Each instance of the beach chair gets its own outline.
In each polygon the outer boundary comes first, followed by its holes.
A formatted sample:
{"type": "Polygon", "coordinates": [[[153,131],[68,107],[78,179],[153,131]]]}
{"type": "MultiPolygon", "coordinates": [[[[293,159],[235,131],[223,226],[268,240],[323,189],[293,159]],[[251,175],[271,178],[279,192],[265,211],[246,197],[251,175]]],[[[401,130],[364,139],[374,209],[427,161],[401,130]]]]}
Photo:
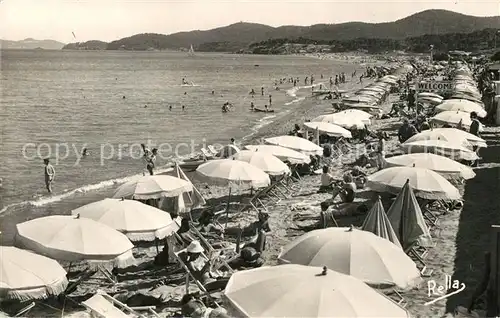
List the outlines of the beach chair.
{"type": "Polygon", "coordinates": [[[91,317],[96,318],[132,318],[130,317],[139,318],[147,318],[147,316],[139,313],[138,310],[144,310],[148,311],[149,315],[156,317],[160,317],[155,311],[156,307],[152,306],[134,307],[130,307],[114,298],[102,291],[98,290],[96,294],[87,300],[81,303],[85,308],[90,311],[91,317]]]}
{"type": "Polygon", "coordinates": [[[407,255],[419,265],[420,273],[422,277],[429,277],[433,274],[433,270],[428,268],[427,265],[424,260],[427,255],[428,252],[426,248],[420,246],[416,243],[406,249],[405,252],[407,255]],[[421,250],[423,251],[419,251],[419,249],[421,250]]]}
{"type": "Polygon", "coordinates": [[[217,151],[213,145],[209,145],[207,146],[209,153],[211,153],[213,157],[217,157],[218,153],[219,155],[219,151],[217,151]]]}
{"type": "Polygon", "coordinates": [[[201,150],[203,157],[207,160],[214,159],[215,155],[213,154],[205,148],[201,148],[201,150]]]}
{"type": "Polygon", "coordinates": [[[400,306],[403,308],[405,308],[408,304],[408,302],[404,297],[399,291],[395,289],[392,289],[387,292],[386,291],[386,296],[388,296],[390,298],[400,306]]]}
{"type": "Polygon", "coordinates": [[[64,295],[68,295],[75,291],[77,288],[82,282],[87,280],[97,273],[100,270],[97,268],[89,268],[82,272],[76,277],[71,280],[70,281],[64,293],[64,295]]]}
{"type": "MultiPolygon", "coordinates": [[[[12,317],[24,317],[28,312],[36,306],[36,303],[34,302],[30,302],[29,304],[23,307],[16,312],[12,317]]],[[[3,317],[10,317],[12,316],[5,315],[7,316],[3,316],[1,310],[0,313],[0,318],[3,317]]]]}
{"type": "MultiPolygon", "coordinates": [[[[186,278],[185,285],[186,294],[189,293],[189,286],[191,281],[193,281],[200,291],[214,304],[218,307],[220,307],[213,294],[215,292],[220,290],[212,290],[211,286],[208,286],[212,283],[203,284],[196,278],[190,270],[185,261],[186,253],[186,249],[183,249],[174,253],[179,263],[186,273],[186,278]]],[[[215,263],[210,271],[219,274],[220,267],[216,268],[215,263]]],[[[210,260],[203,252],[202,256],[208,260],[210,260]]],[[[235,272],[231,269],[231,273],[235,272]]]]}

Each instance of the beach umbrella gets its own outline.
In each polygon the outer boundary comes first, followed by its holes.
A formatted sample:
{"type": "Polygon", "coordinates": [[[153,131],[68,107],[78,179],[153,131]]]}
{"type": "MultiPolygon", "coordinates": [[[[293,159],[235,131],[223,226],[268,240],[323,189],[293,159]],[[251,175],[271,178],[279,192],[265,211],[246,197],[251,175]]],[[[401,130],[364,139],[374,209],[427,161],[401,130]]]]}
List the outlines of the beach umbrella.
{"type": "Polygon", "coordinates": [[[461,198],[459,191],[448,181],[444,177],[433,171],[428,169],[412,167],[393,167],[381,170],[367,177],[367,187],[374,191],[381,192],[388,192],[394,194],[398,194],[404,186],[408,180],[414,191],[416,196],[426,199],[433,200],[457,200],[461,198]]]}
{"type": "Polygon", "coordinates": [[[372,103],[378,99],[372,96],[355,95],[350,97],[344,98],[343,97],[342,102],[353,103],[372,103]]]}
{"type": "Polygon", "coordinates": [[[427,92],[422,92],[417,94],[418,96],[418,98],[431,98],[443,100],[443,97],[435,93],[427,92]]]}
{"type": "Polygon", "coordinates": [[[381,97],[384,93],[376,91],[368,91],[360,90],[355,93],[356,96],[371,96],[375,98],[380,99],[381,97]]]}
{"type": "Polygon", "coordinates": [[[409,138],[406,142],[410,143],[412,142],[424,140],[440,140],[454,143],[458,143],[467,148],[469,148],[472,146],[487,147],[486,141],[483,139],[474,135],[459,129],[453,128],[434,128],[427,130],[423,131],[409,138]]]}
{"type": "Polygon", "coordinates": [[[58,260],[71,262],[84,260],[93,261],[108,261],[115,260],[115,264],[119,267],[126,267],[135,263],[131,252],[133,245],[125,235],[106,225],[90,219],[73,216],[54,215],[39,218],[17,224],[16,227],[17,231],[15,239],[16,243],[39,254],[58,260]]]}
{"type": "Polygon", "coordinates": [[[33,252],[9,246],[0,246],[0,299],[23,301],[38,299],[44,299],[50,296],[56,296],[65,291],[68,284],[66,277],[66,272],[58,262],[52,259],[33,253],[33,252]]]}
{"type": "Polygon", "coordinates": [[[446,178],[455,178],[459,177],[465,179],[471,179],[475,177],[474,169],[446,157],[430,153],[413,153],[387,158],[385,158],[386,166],[389,167],[399,167],[403,166],[429,169],[442,175],[446,178]]]}
{"type": "Polygon", "coordinates": [[[483,118],[487,116],[487,112],[485,111],[483,107],[476,103],[463,99],[449,99],[451,100],[446,100],[436,107],[436,110],[440,112],[445,111],[459,111],[469,113],[476,112],[479,117],[483,118]]]}
{"type": "Polygon", "coordinates": [[[376,92],[383,93],[387,92],[387,89],[383,87],[377,86],[370,86],[363,88],[359,90],[360,92],[363,91],[371,91],[376,92]]]}
{"type": "Polygon", "coordinates": [[[443,102],[441,101],[443,100],[436,98],[424,97],[420,98],[420,96],[418,100],[419,103],[423,103],[431,105],[437,105],[443,102]]]}
{"type": "Polygon", "coordinates": [[[332,124],[325,122],[305,122],[303,125],[312,130],[317,130],[322,133],[325,133],[329,135],[339,137],[352,138],[352,135],[350,131],[340,126],[333,124],[332,124]]]}
{"type": "Polygon", "coordinates": [[[417,153],[431,153],[447,157],[454,160],[466,160],[473,161],[478,159],[477,155],[474,151],[470,150],[455,142],[450,142],[438,139],[434,139],[430,140],[422,140],[411,142],[405,142],[400,146],[406,154],[417,153]]]}
{"type": "Polygon", "coordinates": [[[297,136],[291,136],[286,135],[268,138],[264,139],[265,142],[269,144],[280,146],[301,152],[308,155],[321,155],[323,151],[323,148],[308,140],[297,136]]]}
{"type": "Polygon", "coordinates": [[[332,114],[321,115],[311,120],[311,122],[325,122],[338,125],[347,129],[352,129],[354,126],[358,129],[363,129],[367,123],[367,120],[366,120],[350,115],[343,114],[337,115],[337,113],[332,114]]]}
{"type": "Polygon", "coordinates": [[[397,236],[387,216],[379,196],[377,200],[368,213],[365,219],[361,228],[363,231],[367,231],[372,233],[391,242],[397,246],[402,248],[397,236]]]}
{"type": "Polygon", "coordinates": [[[456,125],[460,124],[465,127],[470,127],[470,126],[472,122],[469,113],[458,111],[443,111],[431,118],[431,121],[442,124],[447,124],[456,125]]]}
{"type": "Polygon", "coordinates": [[[391,300],[354,277],[342,274],[325,268],[296,265],[291,264],[238,271],[232,275],[226,287],[224,294],[230,305],[229,309],[238,312],[232,316],[255,317],[350,317],[370,317],[374,316],[387,317],[410,317],[409,313],[391,300]]]}
{"type": "Polygon", "coordinates": [[[236,184],[237,185],[247,185],[253,188],[259,188],[268,186],[270,183],[269,175],[262,170],[254,166],[247,162],[233,159],[211,160],[199,166],[196,170],[197,173],[200,177],[208,182],[213,182],[222,185],[236,184]]]}
{"type": "Polygon", "coordinates": [[[132,180],[125,183],[118,188],[112,198],[130,198],[142,200],[153,199],[158,199],[164,197],[174,197],[184,194],[182,193],[194,191],[190,182],[174,177],[166,175],[150,175],[148,176],[144,176],[136,180],[132,180]]]}
{"type": "Polygon", "coordinates": [[[361,120],[366,120],[369,122],[368,120],[373,117],[373,115],[367,112],[361,110],[353,109],[348,109],[336,113],[335,112],[336,116],[340,116],[355,117],[363,119],[361,120]]]}
{"type": "Polygon", "coordinates": [[[288,166],[279,159],[271,154],[264,152],[254,151],[248,150],[244,150],[232,156],[234,159],[246,162],[254,166],[271,175],[278,175],[289,174],[290,170],[288,166]]]}
{"type": "Polygon", "coordinates": [[[287,161],[293,164],[307,164],[311,162],[310,157],[304,154],[294,150],[287,148],[279,146],[271,145],[248,145],[244,148],[249,150],[272,154],[278,158],[283,161],[287,161]]]}
{"type": "MultiPolygon", "coordinates": [[[[179,203],[178,207],[187,205],[193,208],[204,206],[206,202],[203,196],[199,190],[194,186],[190,180],[182,170],[177,162],[175,162],[175,166],[173,168],[168,174],[172,176],[186,181],[192,184],[193,192],[185,192],[177,198],[179,203]]],[[[185,210],[181,209],[177,213],[187,212],[185,210]]]]}
{"type": "Polygon", "coordinates": [[[419,282],[420,272],[415,264],[401,248],[393,243],[370,232],[349,228],[330,227],[325,229],[311,231],[299,237],[284,247],[277,259],[282,263],[312,266],[325,266],[337,272],[355,277],[372,286],[381,287],[396,287],[403,289],[414,286],[419,282]]]}
{"type": "Polygon", "coordinates": [[[162,239],[173,234],[179,227],[177,223],[171,218],[170,214],[159,209],[134,200],[112,199],[107,198],[102,200],[85,205],[72,211],[72,215],[79,215],[83,218],[87,218],[104,224],[126,235],[132,241],[153,241],[156,239],[162,239]]]}
{"type": "Polygon", "coordinates": [[[407,181],[404,185],[391,206],[387,212],[387,216],[405,252],[417,242],[421,246],[432,246],[432,238],[428,227],[426,223],[420,207],[409,181],[407,181]]]}

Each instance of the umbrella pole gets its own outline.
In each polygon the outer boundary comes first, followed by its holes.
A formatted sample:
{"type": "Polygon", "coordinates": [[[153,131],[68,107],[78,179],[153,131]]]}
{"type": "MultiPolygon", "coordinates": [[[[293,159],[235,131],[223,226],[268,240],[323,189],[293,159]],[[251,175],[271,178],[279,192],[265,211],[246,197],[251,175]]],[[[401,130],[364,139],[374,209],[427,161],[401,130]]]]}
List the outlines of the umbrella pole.
{"type": "Polygon", "coordinates": [[[72,262],[70,262],[67,272],[70,273],[71,271],[72,266],[72,262]]]}
{"type": "Polygon", "coordinates": [[[229,210],[231,195],[231,187],[229,187],[229,191],[227,204],[226,209],[226,220],[224,228],[224,231],[227,227],[228,223],[229,210]]]}
{"type": "Polygon", "coordinates": [[[158,238],[155,238],[155,245],[157,254],[159,254],[159,253],[158,238]]]}

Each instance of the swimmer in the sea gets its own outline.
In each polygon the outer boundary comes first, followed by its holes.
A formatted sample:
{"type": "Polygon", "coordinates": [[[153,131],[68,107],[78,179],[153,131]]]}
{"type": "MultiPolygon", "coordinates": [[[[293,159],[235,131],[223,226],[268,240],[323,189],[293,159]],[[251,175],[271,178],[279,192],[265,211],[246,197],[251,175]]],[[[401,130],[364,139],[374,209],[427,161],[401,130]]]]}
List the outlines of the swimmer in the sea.
{"type": "Polygon", "coordinates": [[[147,108],[149,106],[145,105],[144,108],[147,108]]]}
{"type": "Polygon", "coordinates": [[[126,99],[125,95],[124,97],[123,95],[122,99],[126,99]]]}
{"type": "Polygon", "coordinates": [[[186,110],[185,109],[185,105],[182,105],[182,111],[186,110]]]}
{"type": "Polygon", "coordinates": [[[261,87],[261,95],[264,96],[264,87],[261,87]]]}
{"type": "Polygon", "coordinates": [[[214,89],[213,91],[212,89],[212,95],[216,94],[215,93],[214,89]]]}
{"type": "Polygon", "coordinates": [[[52,185],[55,175],[55,171],[54,167],[50,164],[50,160],[47,158],[45,159],[44,160],[45,167],[44,171],[45,179],[45,184],[47,189],[49,193],[52,193],[52,185]]]}
{"type": "Polygon", "coordinates": [[[187,95],[187,92],[184,92],[184,95],[187,95]]]}
{"type": "Polygon", "coordinates": [[[90,152],[86,149],[88,148],[83,148],[82,151],[82,156],[89,156],[90,154],[90,152]]]}
{"type": "Polygon", "coordinates": [[[172,110],[172,106],[170,104],[169,108],[170,112],[172,110]]]}
{"type": "Polygon", "coordinates": [[[250,105],[251,111],[254,111],[254,107],[255,109],[254,104],[252,101],[250,105]]]}

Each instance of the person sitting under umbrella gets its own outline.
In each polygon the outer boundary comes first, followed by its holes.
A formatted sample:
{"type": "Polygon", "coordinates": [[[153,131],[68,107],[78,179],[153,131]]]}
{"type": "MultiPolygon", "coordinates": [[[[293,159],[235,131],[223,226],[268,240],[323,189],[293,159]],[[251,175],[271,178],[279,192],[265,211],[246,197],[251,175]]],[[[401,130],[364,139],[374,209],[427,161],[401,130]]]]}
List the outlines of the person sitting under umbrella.
{"type": "Polygon", "coordinates": [[[343,176],[343,180],[339,182],[335,186],[333,190],[332,201],[334,201],[337,196],[340,196],[342,204],[343,203],[351,203],[354,201],[355,197],[355,193],[357,189],[356,185],[351,174],[348,173],[343,176]]]}
{"type": "Polygon", "coordinates": [[[410,124],[408,119],[405,118],[403,121],[403,125],[399,128],[398,132],[398,136],[400,143],[403,143],[413,136],[418,133],[418,132],[414,125],[410,124]]]}
{"type": "Polygon", "coordinates": [[[333,184],[335,183],[335,179],[334,178],[329,172],[329,167],[327,166],[323,166],[321,178],[321,184],[320,188],[318,192],[325,192],[328,190],[332,190],[333,188],[333,184]]]}
{"type": "Polygon", "coordinates": [[[211,264],[210,260],[203,255],[204,249],[201,244],[198,240],[193,240],[186,249],[186,254],[184,262],[194,277],[204,285],[214,281],[210,274],[211,264]]]}

